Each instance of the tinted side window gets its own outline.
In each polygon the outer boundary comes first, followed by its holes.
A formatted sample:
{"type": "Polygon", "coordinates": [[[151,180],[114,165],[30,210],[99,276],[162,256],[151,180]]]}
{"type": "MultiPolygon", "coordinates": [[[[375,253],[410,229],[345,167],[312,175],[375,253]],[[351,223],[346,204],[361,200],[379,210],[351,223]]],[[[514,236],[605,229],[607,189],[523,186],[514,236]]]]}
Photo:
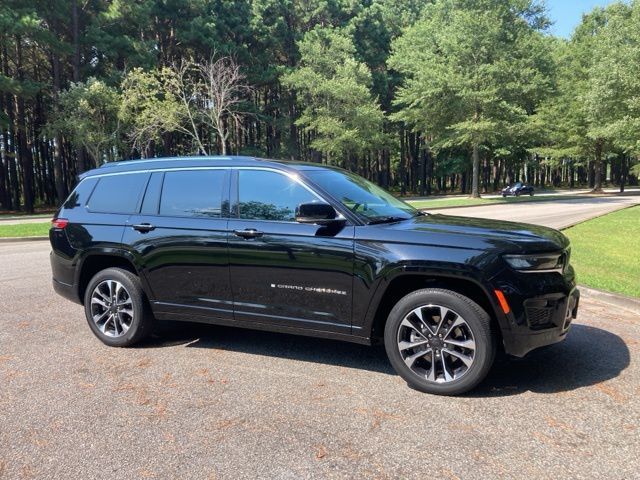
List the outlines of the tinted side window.
{"type": "Polygon", "coordinates": [[[284,221],[295,221],[295,211],[298,204],[319,201],[317,197],[290,177],[280,173],[268,171],[254,170],[239,170],[239,218],[284,221]]]}
{"type": "Polygon", "coordinates": [[[222,198],[228,171],[222,170],[185,170],[185,171],[165,172],[160,205],[160,214],[170,216],[221,217],[222,203],[222,198]]]}
{"type": "Polygon", "coordinates": [[[148,173],[135,173],[127,174],[106,176],[100,178],[89,200],[88,205],[89,210],[93,212],[127,214],[131,214],[137,211],[139,198],[148,178],[148,173]]]}
{"type": "Polygon", "coordinates": [[[66,200],[62,206],[66,209],[72,209],[81,206],[86,203],[97,182],[98,178],[90,178],[85,179],[80,182],[66,200]]]}

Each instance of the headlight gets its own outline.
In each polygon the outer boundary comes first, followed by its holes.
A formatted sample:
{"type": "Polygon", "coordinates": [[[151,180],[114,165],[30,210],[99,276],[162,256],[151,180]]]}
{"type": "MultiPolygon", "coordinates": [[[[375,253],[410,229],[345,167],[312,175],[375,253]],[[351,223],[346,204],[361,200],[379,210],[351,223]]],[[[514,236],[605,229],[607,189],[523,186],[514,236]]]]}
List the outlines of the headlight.
{"type": "Polygon", "coordinates": [[[505,255],[504,258],[507,263],[515,270],[526,273],[543,273],[556,272],[561,273],[564,267],[565,257],[564,253],[555,253],[553,254],[512,255],[505,255]]]}

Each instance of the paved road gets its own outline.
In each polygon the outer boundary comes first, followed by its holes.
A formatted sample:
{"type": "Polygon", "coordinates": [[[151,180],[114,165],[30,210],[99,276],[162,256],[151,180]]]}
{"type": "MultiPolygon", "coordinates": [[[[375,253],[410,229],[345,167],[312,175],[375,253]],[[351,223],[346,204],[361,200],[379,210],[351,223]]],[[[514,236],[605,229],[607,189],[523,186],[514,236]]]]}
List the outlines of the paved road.
{"type": "Polygon", "coordinates": [[[447,215],[488,218],[502,220],[508,220],[543,225],[559,229],[632,205],[640,204],[640,195],[636,195],[595,197],[591,196],[579,199],[557,199],[543,202],[502,204],[485,206],[467,207],[443,209],[425,209],[430,213],[439,213],[447,215]]]}
{"type": "MultiPolygon", "coordinates": [[[[566,189],[548,190],[537,190],[535,194],[536,197],[558,196],[563,195],[568,196],[572,196],[591,193],[591,189],[566,189]]],[[[420,200],[428,200],[437,201],[441,200],[462,199],[468,198],[468,195],[462,194],[452,194],[450,195],[438,195],[426,197],[420,197],[416,196],[410,197],[404,197],[405,200],[417,201],[420,200]]],[[[625,193],[632,194],[640,193],[640,187],[633,186],[625,188],[625,193]]],[[[619,194],[619,188],[606,188],[602,191],[608,194],[619,194]]],[[[502,194],[483,194],[482,198],[494,199],[501,198],[502,194]]]]}
{"type": "Polygon", "coordinates": [[[435,397],[412,391],[392,371],[382,349],[336,342],[222,327],[185,325],[136,349],[109,349],[93,337],[85,323],[81,308],[52,294],[46,242],[0,244],[0,478],[83,478],[206,478],[227,479],[259,478],[280,479],[317,478],[438,478],[447,479],[514,478],[636,479],[640,465],[640,316],[584,299],[579,319],[566,341],[524,359],[498,365],[475,393],[461,398],[435,397]]]}

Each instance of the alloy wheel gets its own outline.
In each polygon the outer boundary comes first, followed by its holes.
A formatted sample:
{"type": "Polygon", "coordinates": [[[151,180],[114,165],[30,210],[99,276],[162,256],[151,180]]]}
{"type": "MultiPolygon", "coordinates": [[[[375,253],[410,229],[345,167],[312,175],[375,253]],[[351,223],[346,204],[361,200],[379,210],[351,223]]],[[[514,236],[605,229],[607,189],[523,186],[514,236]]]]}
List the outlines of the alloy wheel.
{"type": "Polygon", "coordinates": [[[414,309],[405,316],[398,329],[397,336],[397,346],[403,360],[413,373],[422,378],[432,382],[443,383],[451,382],[459,379],[467,373],[474,362],[476,350],[476,345],[472,331],[465,319],[454,311],[444,306],[429,304],[414,309]]]}
{"type": "Polygon", "coordinates": [[[120,337],[126,334],[132,324],[134,318],[133,303],[129,293],[121,282],[114,280],[106,280],[99,283],[94,289],[91,296],[91,317],[98,328],[104,335],[111,337],[120,337]]]}

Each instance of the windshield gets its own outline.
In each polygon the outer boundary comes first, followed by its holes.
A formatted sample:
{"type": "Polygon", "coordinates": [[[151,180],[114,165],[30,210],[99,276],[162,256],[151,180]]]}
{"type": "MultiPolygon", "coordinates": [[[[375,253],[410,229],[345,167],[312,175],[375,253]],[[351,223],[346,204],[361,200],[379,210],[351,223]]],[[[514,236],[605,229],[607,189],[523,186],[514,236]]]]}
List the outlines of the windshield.
{"type": "Polygon", "coordinates": [[[352,173],[333,170],[313,170],[305,172],[313,181],[337,199],[345,206],[358,215],[367,223],[388,219],[406,219],[419,214],[418,210],[396,198],[381,188],[361,177],[352,173]]]}

